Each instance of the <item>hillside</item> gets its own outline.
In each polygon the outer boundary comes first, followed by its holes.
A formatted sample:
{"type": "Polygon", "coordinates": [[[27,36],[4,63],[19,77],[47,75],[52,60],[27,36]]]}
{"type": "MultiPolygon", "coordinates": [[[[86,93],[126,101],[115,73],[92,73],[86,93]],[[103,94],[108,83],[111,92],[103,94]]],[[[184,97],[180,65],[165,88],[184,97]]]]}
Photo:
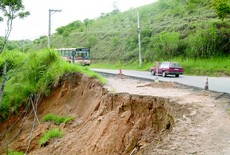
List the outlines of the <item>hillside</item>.
{"type": "MultiPolygon", "coordinates": [[[[169,0],[161,0],[155,3],[138,8],[140,16],[141,30],[141,41],[143,61],[152,61],[158,59],[169,59],[174,57],[205,58],[216,56],[224,56],[229,55],[230,47],[229,35],[230,33],[230,22],[229,18],[222,21],[218,18],[215,11],[210,7],[211,3],[211,0],[201,1],[191,1],[169,0]]],[[[125,12],[113,11],[106,14],[102,14],[98,19],[85,19],[83,22],[79,21],[75,21],[65,26],[58,28],[56,33],[51,36],[51,44],[53,48],[66,47],[90,47],[92,52],[92,60],[97,61],[106,60],[112,62],[116,62],[121,61],[125,62],[138,60],[137,19],[137,9],[131,9],[125,12]]],[[[34,40],[32,48],[35,49],[45,48],[47,43],[47,37],[43,36],[38,39],[34,40]]]]}

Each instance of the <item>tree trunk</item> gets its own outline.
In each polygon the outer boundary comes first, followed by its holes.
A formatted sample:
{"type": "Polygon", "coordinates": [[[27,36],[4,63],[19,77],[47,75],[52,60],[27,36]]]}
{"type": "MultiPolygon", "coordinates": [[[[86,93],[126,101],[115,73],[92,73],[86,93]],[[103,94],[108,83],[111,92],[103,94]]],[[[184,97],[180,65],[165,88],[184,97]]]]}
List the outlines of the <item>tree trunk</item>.
{"type": "Polygon", "coordinates": [[[2,78],[2,81],[0,91],[0,109],[2,105],[2,99],[4,91],[5,82],[6,78],[7,65],[7,61],[5,61],[4,66],[2,78]]]}

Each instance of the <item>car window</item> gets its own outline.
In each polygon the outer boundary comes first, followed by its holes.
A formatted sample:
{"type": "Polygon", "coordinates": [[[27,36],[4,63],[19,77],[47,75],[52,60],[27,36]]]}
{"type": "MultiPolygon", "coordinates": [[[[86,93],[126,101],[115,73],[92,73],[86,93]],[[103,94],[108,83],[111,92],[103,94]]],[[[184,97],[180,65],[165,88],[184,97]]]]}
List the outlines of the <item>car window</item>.
{"type": "Polygon", "coordinates": [[[169,63],[162,63],[160,67],[163,68],[167,68],[169,65],[169,63]]]}
{"type": "Polygon", "coordinates": [[[171,63],[170,66],[173,67],[182,67],[177,63],[171,63]]]}

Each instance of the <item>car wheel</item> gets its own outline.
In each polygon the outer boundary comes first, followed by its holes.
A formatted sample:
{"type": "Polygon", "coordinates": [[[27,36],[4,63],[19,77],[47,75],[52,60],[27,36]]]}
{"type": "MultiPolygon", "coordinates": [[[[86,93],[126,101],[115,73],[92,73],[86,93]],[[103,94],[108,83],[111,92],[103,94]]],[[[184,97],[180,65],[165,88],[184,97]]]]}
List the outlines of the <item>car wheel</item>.
{"type": "Polygon", "coordinates": [[[164,77],[166,77],[167,76],[164,70],[162,73],[163,78],[164,77]]]}
{"type": "Polygon", "coordinates": [[[176,74],[175,77],[179,77],[179,74],[176,74]]]}
{"type": "Polygon", "coordinates": [[[151,72],[152,75],[155,75],[155,71],[153,69],[151,72]]]}

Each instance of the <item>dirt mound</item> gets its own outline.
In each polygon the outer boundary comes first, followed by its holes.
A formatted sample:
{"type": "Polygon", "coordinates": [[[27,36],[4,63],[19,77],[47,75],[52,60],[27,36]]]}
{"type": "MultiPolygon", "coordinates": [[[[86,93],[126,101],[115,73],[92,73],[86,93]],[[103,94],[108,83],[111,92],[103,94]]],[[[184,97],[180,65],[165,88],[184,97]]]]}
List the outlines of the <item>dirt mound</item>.
{"type": "Polygon", "coordinates": [[[146,87],[161,88],[177,88],[178,87],[176,83],[170,82],[151,82],[153,83],[149,83],[144,85],[137,86],[140,87],[146,87]]]}
{"type": "Polygon", "coordinates": [[[28,154],[85,154],[128,154],[136,152],[143,149],[151,143],[152,145],[159,140],[159,136],[167,135],[172,129],[174,122],[174,117],[172,105],[176,104],[166,99],[150,96],[131,95],[126,93],[111,93],[100,84],[96,79],[90,78],[80,74],[74,73],[63,76],[62,80],[56,84],[52,94],[48,97],[44,98],[40,97],[37,116],[39,121],[46,114],[51,113],[59,115],[75,117],[73,121],[66,124],[56,125],[51,123],[37,122],[33,127],[34,117],[33,109],[31,105],[20,110],[20,116],[12,116],[6,121],[1,123],[0,132],[0,153],[4,154],[7,148],[10,150],[28,152],[28,154]],[[60,128],[64,134],[62,138],[50,140],[45,146],[39,146],[38,141],[41,137],[43,133],[52,128],[60,128]]]}

